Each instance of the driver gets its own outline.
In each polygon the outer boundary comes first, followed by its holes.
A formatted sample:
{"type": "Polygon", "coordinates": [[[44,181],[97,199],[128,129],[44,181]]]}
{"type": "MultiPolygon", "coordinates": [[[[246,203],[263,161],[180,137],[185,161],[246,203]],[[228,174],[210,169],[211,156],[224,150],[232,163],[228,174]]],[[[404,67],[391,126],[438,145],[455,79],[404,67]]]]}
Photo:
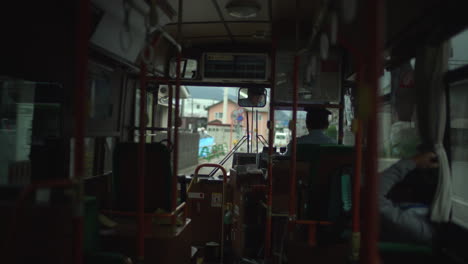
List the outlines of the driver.
{"type": "MultiPolygon", "coordinates": [[[[328,129],[329,123],[328,116],[332,113],[325,109],[312,108],[307,111],[306,120],[306,124],[309,134],[301,137],[297,138],[297,144],[337,144],[336,140],[333,139],[324,134],[324,130],[328,129]]],[[[292,140],[287,147],[287,151],[284,155],[290,155],[292,146],[292,140]]]]}
{"type": "Polygon", "coordinates": [[[264,89],[262,88],[248,88],[247,97],[248,98],[243,99],[239,99],[238,104],[242,106],[246,106],[257,107],[265,105],[265,98],[264,89]]]}

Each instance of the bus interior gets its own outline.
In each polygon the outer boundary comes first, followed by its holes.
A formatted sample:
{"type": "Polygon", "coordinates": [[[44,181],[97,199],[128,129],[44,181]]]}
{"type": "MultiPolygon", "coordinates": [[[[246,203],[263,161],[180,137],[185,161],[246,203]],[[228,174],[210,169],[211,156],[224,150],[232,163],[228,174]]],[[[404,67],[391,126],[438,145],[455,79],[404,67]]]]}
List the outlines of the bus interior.
{"type": "Polygon", "coordinates": [[[467,0],[70,0],[4,1],[2,2],[0,65],[0,257],[2,263],[72,263],[81,264],[120,263],[240,264],[293,263],[468,263],[468,36],[467,0]],[[419,163],[422,154],[431,152],[431,167],[419,163]],[[394,185],[385,186],[389,172],[399,176],[394,185]],[[397,213],[389,215],[384,205],[390,206],[397,213]],[[423,242],[416,236],[431,233],[423,242]]]}

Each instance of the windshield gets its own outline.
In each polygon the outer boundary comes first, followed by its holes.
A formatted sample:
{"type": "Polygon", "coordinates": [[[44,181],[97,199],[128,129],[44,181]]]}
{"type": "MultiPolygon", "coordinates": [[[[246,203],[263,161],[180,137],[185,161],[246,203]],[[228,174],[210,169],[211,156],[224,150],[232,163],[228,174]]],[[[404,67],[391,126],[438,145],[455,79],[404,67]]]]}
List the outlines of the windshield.
{"type": "MultiPolygon", "coordinates": [[[[261,152],[266,143],[268,136],[267,122],[269,114],[269,110],[268,106],[258,108],[242,107],[237,104],[238,88],[212,87],[205,87],[189,86],[188,90],[191,96],[182,102],[183,107],[182,112],[182,117],[184,120],[182,130],[188,133],[195,133],[200,135],[200,141],[198,147],[198,160],[196,165],[204,163],[223,163],[224,168],[228,171],[232,166],[233,156],[227,157],[229,152],[254,153],[261,152]]],[[[201,169],[201,173],[206,173],[212,170],[211,168],[201,169]]],[[[186,172],[189,174],[193,168],[188,167],[186,172]]]]}
{"type": "MultiPolygon", "coordinates": [[[[222,163],[227,172],[232,166],[233,155],[227,158],[229,151],[247,153],[260,153],[267,144],[268,135],[267,122],[269,118],[269,106],[253,108],[249,107],[240,107],[237,102],[239,87],[215,87],[193,86],[183,86],[180,103],[179,152],[178,173],[188,175],[192,174],[197,166],[204,163],[222,163]]],[[[169,110],[167,86],[159,90],[158,99],[148,96],[148,106],[158,102],[154,117],[155,127],[167,127],[167,118],[169,110]]],[[[167,139],[167,131],[156,131],[147,138],[147,142],[158,142],[167,139]]],[[[200,174],[209,174],[214,168],[201,169],[200,174]]],[[[139,104],[137,99],[135,106],[138,110],[139,104]]],[[[172,119],[174,120],[174,110],[172,110],[172,119]]],[[[152,111],[150,106],[148,112],[152,111]]]]}

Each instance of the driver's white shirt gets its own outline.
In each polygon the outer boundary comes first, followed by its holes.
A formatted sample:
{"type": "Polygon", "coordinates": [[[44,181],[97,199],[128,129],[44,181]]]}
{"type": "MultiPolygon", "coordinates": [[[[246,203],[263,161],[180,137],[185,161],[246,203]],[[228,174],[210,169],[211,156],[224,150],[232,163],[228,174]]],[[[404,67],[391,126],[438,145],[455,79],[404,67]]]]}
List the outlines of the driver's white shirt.
{"type": "MultiPolygon", "coordinates": [[[[309,130],[309,134],[301,137],[297,138],[297,144],[337,144],[336,140],[333,139],[324,134],[323,130],[317,129],[311,129],[313,130],[309,130]]],[[[287,147],[287,151],[284,155],[290,155],[291,147],[292,142],[290,142],[287,147]]]]}

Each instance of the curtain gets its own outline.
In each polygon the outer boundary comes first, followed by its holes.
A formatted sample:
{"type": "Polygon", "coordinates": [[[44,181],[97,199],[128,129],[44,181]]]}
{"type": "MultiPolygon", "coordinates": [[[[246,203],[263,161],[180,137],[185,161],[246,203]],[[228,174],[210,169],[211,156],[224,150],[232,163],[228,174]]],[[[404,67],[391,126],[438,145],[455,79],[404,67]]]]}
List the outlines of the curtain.
{"type": "Polygon", "coordinates": [[[443,77],[448,68],[449,44],[445,42],[437,46],[430,46],[420,49],[417,54],[415,72],[415,83],[419,100],[417,107],[419,133],[423,144],[427,149],[431,149],[437,154],[439,163],[439,171],[438,184],[432,206],[431,215],[431,220],[435,222],[448,222],[451,209],[451,195],[452,191],[450,166],[448,160],[443,144],[446,122],[446,101],[445,86],[443,77]]]}

